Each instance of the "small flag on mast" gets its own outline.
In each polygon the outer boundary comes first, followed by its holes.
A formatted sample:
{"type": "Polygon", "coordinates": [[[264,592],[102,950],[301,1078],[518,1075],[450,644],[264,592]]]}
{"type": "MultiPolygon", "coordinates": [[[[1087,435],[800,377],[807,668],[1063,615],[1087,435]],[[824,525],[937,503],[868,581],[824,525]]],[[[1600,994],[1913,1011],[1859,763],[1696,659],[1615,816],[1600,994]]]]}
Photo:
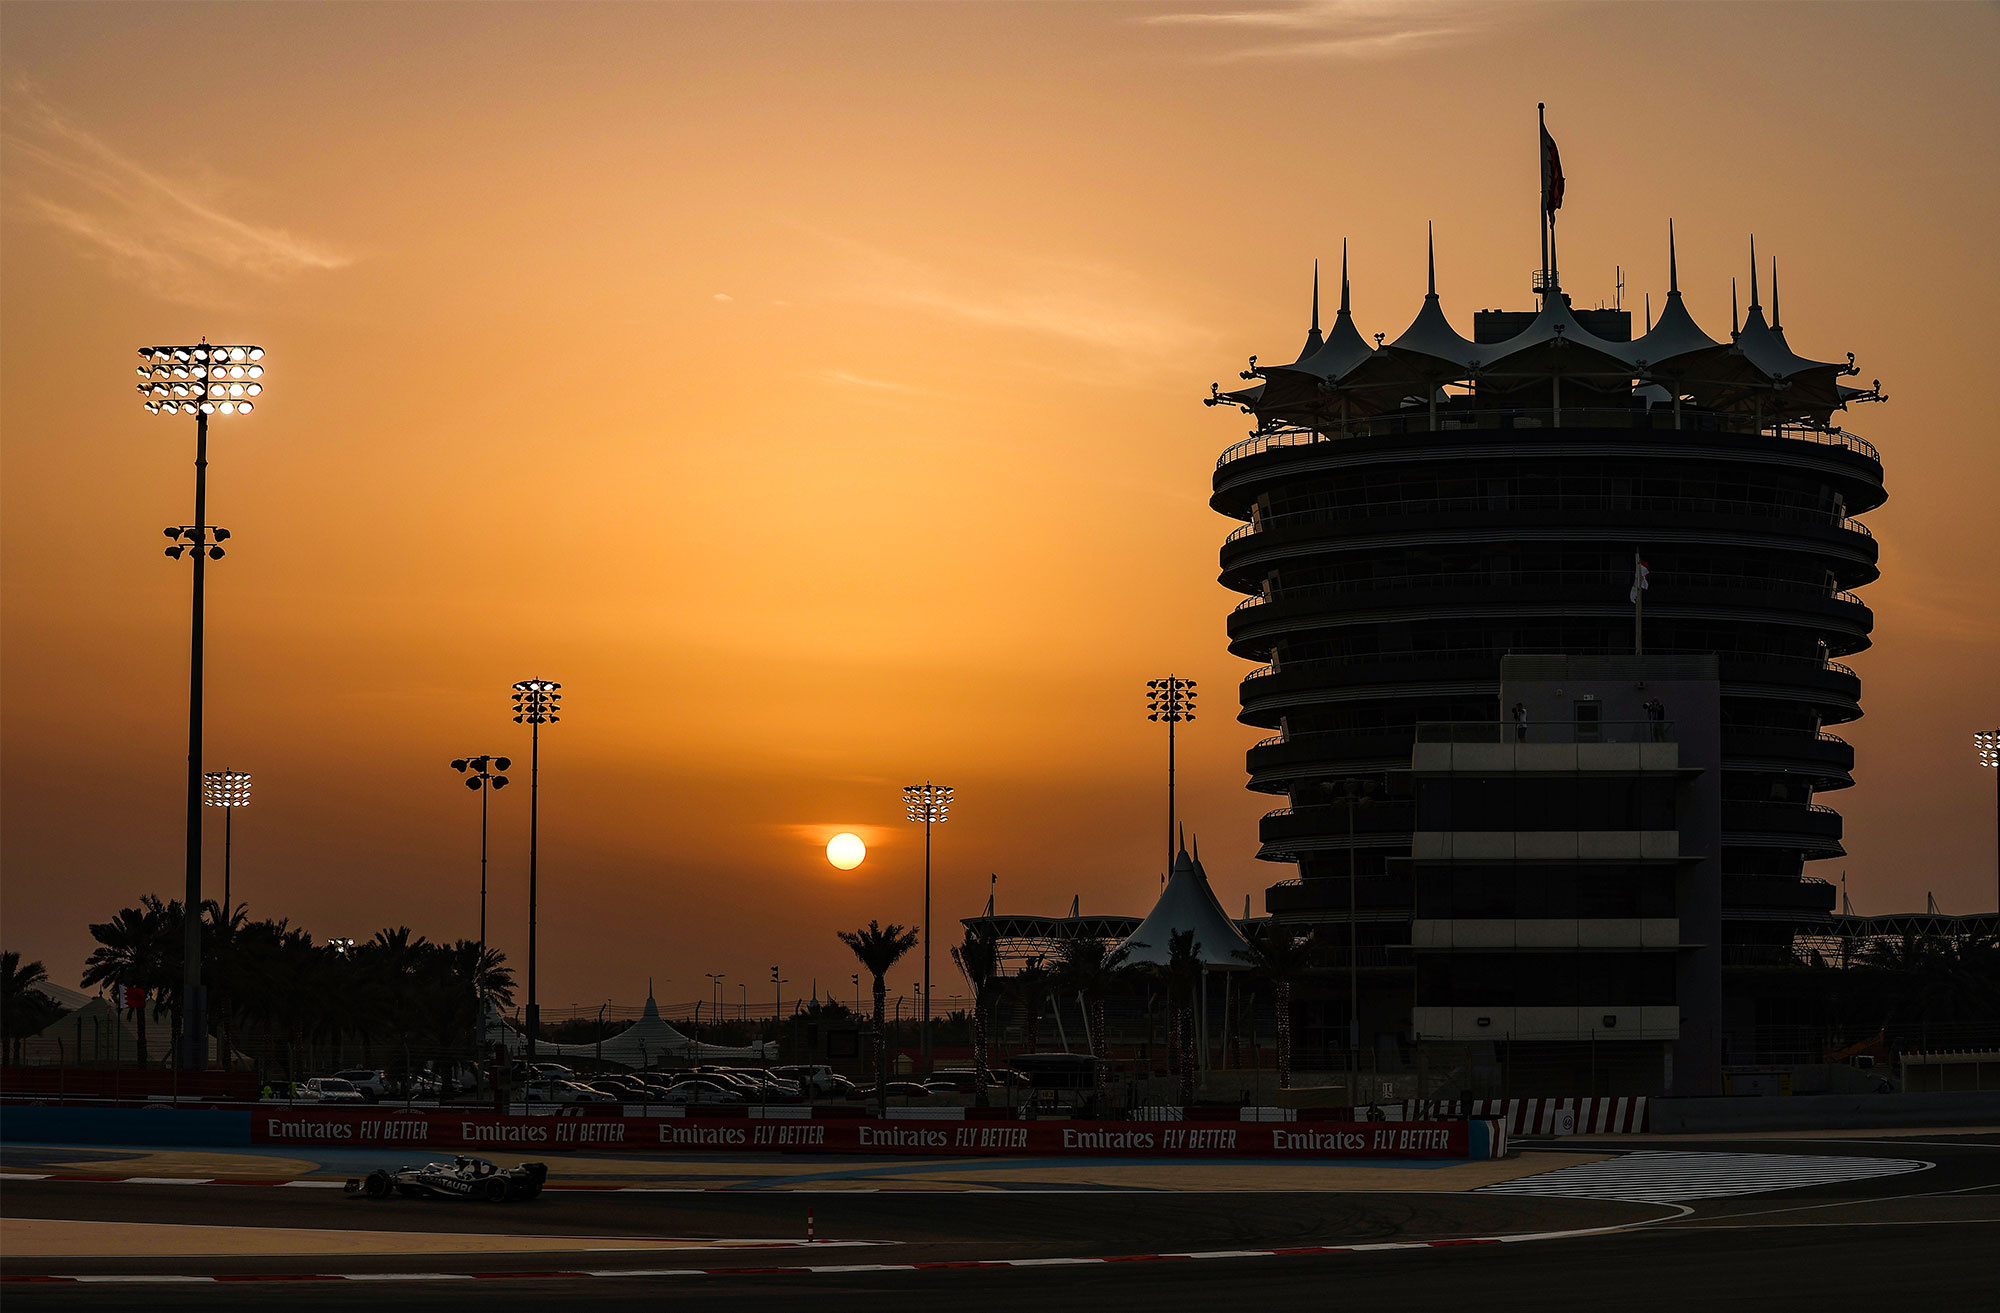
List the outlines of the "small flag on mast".
{"type": "Polygon", "coordinates": [[[1556,144],[1544,125],[1541,131],[1542,188],[1545,212],[1553,223],[1554,212],[1562,206],[1565,181],[1556,144]]]}
{"type": "Polygon", "coordinates": [[[1644,560],[1635,557],[1635,564],[1633,580],[1627,599],[1636,605],[1639,601],[1641,592],[1649,589],[1649,566],[1644,560]]]}

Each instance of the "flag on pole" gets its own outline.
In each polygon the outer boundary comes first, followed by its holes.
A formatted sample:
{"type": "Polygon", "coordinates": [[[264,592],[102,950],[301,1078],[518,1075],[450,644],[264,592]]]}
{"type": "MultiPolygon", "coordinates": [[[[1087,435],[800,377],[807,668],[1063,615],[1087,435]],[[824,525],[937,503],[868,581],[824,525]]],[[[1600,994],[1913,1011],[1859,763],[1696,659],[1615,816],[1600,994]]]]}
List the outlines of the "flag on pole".
{"type": "Polygon", "coordinates": [[[1544,199],[1544,210],[1553,222],[1554,211],[1562,206],[1565,181],[1556,144],[1544,126],[1541,131],[1542,188],[1544,199]]]}
{"type": "Polygon", "coordinates": [[[1635,558],[1635,564],[1633,580],[1627,599],[1636,605],[1639,601],[1641,592],[1649,589],[1649,566],[1644,560],[1635,558]]]}

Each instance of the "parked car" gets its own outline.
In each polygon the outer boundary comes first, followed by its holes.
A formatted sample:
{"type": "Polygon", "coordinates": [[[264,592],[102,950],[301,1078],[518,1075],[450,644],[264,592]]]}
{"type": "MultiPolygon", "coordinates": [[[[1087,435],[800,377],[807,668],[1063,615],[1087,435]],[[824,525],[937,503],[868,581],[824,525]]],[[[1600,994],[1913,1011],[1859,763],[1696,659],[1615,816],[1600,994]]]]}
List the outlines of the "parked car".
{"type": "Polygon", "coordinates": [[[294,1097],[299,1102],[348,1103],[358,1104],[367,1102],[366,1096],[346,1079],[338,1077],[323,1077],[309,1079],[299,1084],[294,1097]]]}
{"type": "Polygon", "coordinates": [[[842,1084],[851,1087],[853,1083],[834,1073],[831,1067],[823,1064],[799,1064],[774,1067],[770,1069],[770,1075],[797,1083],[803,1093],[814,1094],[837,1094],[842,1084]]]}
{"type": "Polygon", "coordinates": [[[746,1101],[744,1093],[736,1087],[705,1078],[683,1080],[668,1088],[661,1102],[682,1105],[706,1105],[739,1104],[746,1101]]]}
{"type": "Polygon", "coordinates": [[[346,1081],[361,1093],[366,1100],[373,1102],[382,1099],[389,1091],[386,1072],[376,1069],[349,1069],[334,1073],[338,1078],[346,1081]]]}
{"type": "MultiPolygon", "coordinates": [[[[939,1092],[918,1083],[909,1081],[889,1081],[886,1088],[887,1095],[892,1098],[930,1098],[939,1092]]],[[[858,1087],[857,1096],[863,1099],[874,1099],[878,1097],[878,1088],[874,1086],[858,1087]]]]}
{"type": "Polygon", "coordinates": [[[523,1089],[523,1100],[530,1103],[571,1104],[620,1102],[614,1096],[573,1081],[544,1079],[529,1082],[523,1089]]]}

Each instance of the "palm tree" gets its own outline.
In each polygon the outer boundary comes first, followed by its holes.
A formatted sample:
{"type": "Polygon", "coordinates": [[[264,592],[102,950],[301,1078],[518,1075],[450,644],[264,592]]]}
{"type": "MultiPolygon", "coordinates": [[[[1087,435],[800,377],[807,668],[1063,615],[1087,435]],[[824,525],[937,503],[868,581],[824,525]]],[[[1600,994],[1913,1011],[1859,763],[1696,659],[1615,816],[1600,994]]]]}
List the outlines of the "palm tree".
{"type": "Polygon", "coordinates": [[[886,975],[917,942],[917,931],[894,924],[883,927],[872,919],[866,929],[838,932],[838,936],[872,975],[874,1024],[876,1036],[876,1079],[879,1105],[885,1115],[887,1104],[887,1079],[885,1015],[886,975]]]}
{"type": "Polygon", "coordinates": [[[1261,934],[1250,939],[1248,952],[1239,951],[1236,956],[1248,963],[1255,974],[1273,984],[1275,993],[1278,1083],[1280,1089],[1290,1088],[1292,1051],[1291,993],[1293,984],[1312,967],[1315,955],[1311,934],[1294,939],[1291,928],[1272,924],[1261,934]]]}
{"type": "Polygon", "coordinates": [[[1195,1091],[1195,1030],[1193,1014],[1203,966],[1195,940],[1195,932],[1191,930],[1169,933],[1169,959],[1163,972],[1173,1014],[1173,1047],[1178,1062],[1180,1078],[1180,1101],[1184,1106],[1193,1102],[1195,1091]]]}
{"type": "Polygon", "coordinates": [[[1110,950],[1102,939],[1078,937],[1064,941],[1060,950],[1057,975],[1065,990],[1079,994],[1087,1007],[1088,1045],[1093,1058],[1098,1106],[1102,1109],[1108,1078],[1109,1047],[1105,1033],[1104,1002],[1106,994],[1124,967],[1131,950],[1129,945],[1110,950]]]}
{"type": "Polygon", "coordinates": [[[1020,998],[1024,1012],[1023,1020],[1025,1041],[1029,1052],[1036,1052],[1039,1048],[1039,1031],[1043,1002],[1049,991],[1052,975],[1041,956],[1037,955],[1027,959],[1012,978],[1012,989],[1020,998]]]}
{"type": "Polygon", "coordinates": [[[88,957],[81,982],[85,988],[109,986],[114,992],[114,1006],[122,1007],[126,1000],[116,992],[133,987],[148,992],[140,1007],[133,1009],[140,1066],[147,1062],[146,1012],[157,1003],[151,994],[160,987],[167,972],[164,926],[165,910],[156,896],[146,895],[138,908],[124,908],[109,921],[90,925],[90,933],[99,945],[88,957]]]}
{"type": "Polygon", "coordinates": [[[990,996],[999,979],[997,934],[989,924],[966,928],[963,944],[951,948],[951,956],[972,988],[973,994],[972,1027],[973,1031],[976,1098],[979,1105],[984,1107],[990,1070],[987,1051],[990,996]]]}
{"type": "Polygon", "coordinates": [[[10,1054],[17,1065],[21,1059],[21,1049],[25,1035],[38,1028],[33,1025],[36,1013],[46,1010],[37,1008],[33,1000],[43,996],[29,993],[36,986],[47,982],[48,977],[43,963],[39,960],[23,964],[19,953],[11,950],[0,954],[0,1034],[4,1034],[10,1046],[10,1054]]]}

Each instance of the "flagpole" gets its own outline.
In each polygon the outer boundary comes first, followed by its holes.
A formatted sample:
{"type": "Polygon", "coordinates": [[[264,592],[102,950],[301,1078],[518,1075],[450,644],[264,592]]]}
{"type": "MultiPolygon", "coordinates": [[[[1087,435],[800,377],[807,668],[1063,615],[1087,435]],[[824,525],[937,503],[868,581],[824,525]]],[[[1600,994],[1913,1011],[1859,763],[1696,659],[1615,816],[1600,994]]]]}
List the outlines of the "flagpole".
{"type": "Polygon", "coordinates": [[[1543,305],[1546,305],[1550,250],[1548,195],[1548,164],[1544,139],[1546,135],[1545,118],[1545,103],[1538,103],[1538,124],[1537,153],[1541,183],[1538,221],[1541,241],[1541,274],[1543,305]]]}

